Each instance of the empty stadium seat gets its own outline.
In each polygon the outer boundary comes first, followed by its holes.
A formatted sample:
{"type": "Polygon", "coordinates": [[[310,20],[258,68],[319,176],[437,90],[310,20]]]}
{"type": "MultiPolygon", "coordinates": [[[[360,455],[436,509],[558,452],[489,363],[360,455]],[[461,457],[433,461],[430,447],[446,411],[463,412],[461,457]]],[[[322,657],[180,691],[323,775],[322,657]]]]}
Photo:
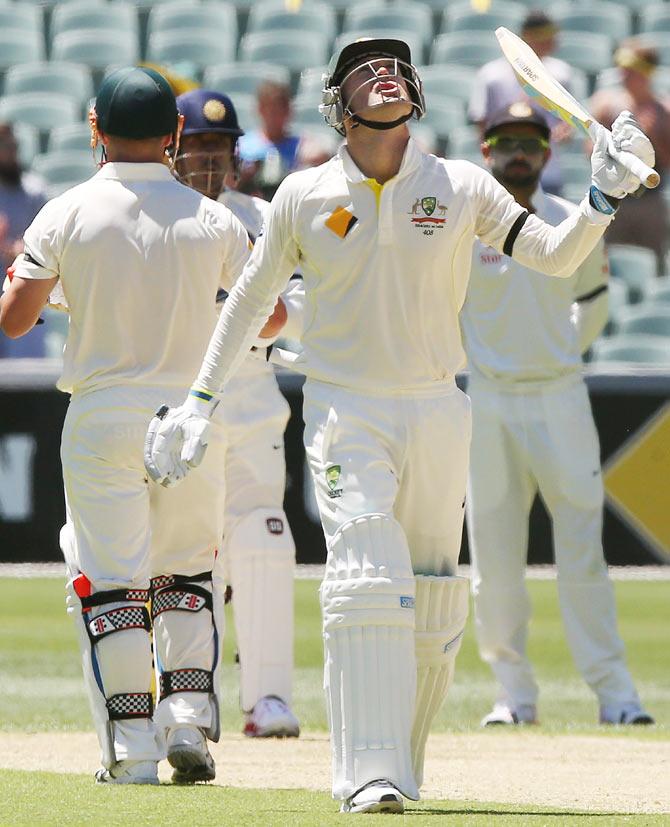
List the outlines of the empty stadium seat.
{"type": "Polygon", "coordinates": [[[422,80],[424,92],[428,106],[434,98],[458,98],[467,104],[470,98],[475,78],[475,74],[470,67],[456,64],[432,64],[421,67],[418,71],[422,80]]]}
{"type": "Polygon", "coordinates": [[[11,2],[7,0],[0,1],[0,30],[8,30],[21,31],[31,33],[38,33],[41,38],[44,39],[44,25],[42,9],[38,6],[34,5],[11,2]]]}
{"type": "Polygon", "coordinates": [[[55,6],[52,14],[50,27],[51,39],[61,32],[85,29],[94,29],[113,30],[125,32],[131,37],[137,39],[139,30],[137,13],[135,7],[131,3],[115,0],[108,2],[101,0],[73,0],[73,2],[59,3],[55,6]]]}
{"type": "Polygon", "coordinates": [[[327,73],[327,66],[308,67],[302,71],[298,82],[297,95],[304,97],[311,94],[318,103],[319,103],[324,82],[323,75],[327,73]]]}
{"type": "Polygon", "coordinates": [[[646,32],[670,32],[670,6],[665,2],[650,4],[641,9],[639,19],[639,31],[643,33],[646,32]]]}
{"type": "Polygon", "coordinates": [[[96,29],[78,29],[59,33],[53,38],[51,55],[54,60],[77,62],[96,70],[102,70],[110,65],[128,65],[136,63],[139,57],[138,39],[120,31],[96,29]]]}
{"type": "Polygon", "coordinates": [[[667,342],[670,347],[670,307],[662,307],[656,306],[649,302],[644,303],[625,308],[617,316],[617,332],[628,334],[643,334],[667,337],[667,342]]]}
{"type": "Polygon", "coordinates": [[[56,93],[32,92],[27,92],[19,94],[0,97],[0,121],[26,123],[40,130],[50,130],[55,124],[64,123],[70,123],[80,120],[80,102],[68,96],[56,93]]]}
{"type": "Polygon", "coordinates": [[[288,84],[290,83],[290,73],[285,67],[271,63],[243,63],[233,62],[206,67],[204,72],[202,84],[204,88],[213,89],[230,95],[235,104],[237,93],[254,94],[259,84],[267,80],[288,84]]]}
{"type": "Polygon", "coordinates": [[[191,30],[199,30],[217,34],[225,43],[224,48],[226,52],[235,51],[231,44],[236,44],[238,37],[237,17],[234,6],[227,2],[194,2],[194,0],[176,0],[176,2],[164,3],[153,8],[149,16],[147,27],[148,40],[158,33],[169,32],[185,32],[191,30]]]}
{"type": "Polygon", "coordinates": [[[323,34],[331,44],[337,34],[337,20],[335,10],[330,4],[316,0],[302,5],[295,11],[288,10],[285,3],[280,4],[273,0],[267,2],[259,2],[252,7],[247,24],[247,32],[264,32],[280,30],[299,29],[305,36],[312,33],[323,34]]]}
{"type": "Polygon", "coordinates": [[[350,6],[345,13],[343,27],[343,33],[357,32],[367,30],[380,34],[386,31],[393,32],[403,31],[408,35],[412,35],[420,39],[423,48],[428,46],[433,36],[433,25],[432,14],[429,7],[420,2],[389,4],[381,4],[377,2],[368,2],[350,6]]]}
{"type": "Polygon", "coordinates": [[[647,298],[650,304],[654,304],[656,306],[670,306],[670,276],[665,276],[658,279],[652,284],[647,294],[647,298]]]}
{"type": "Polygon", "coordinates": [[[591,75],[595,75],[604,68],[611,65],[614,42],[610,36],[596,32],[588,32],[573,31],[558,35],[558,48],[555,55],[561,59],[591,75]]]}
{"type": "Polygon", "coordinates": [[[501,52],[496,38],[493,32],[465,31],[467,32],[452,32],[441,34],[434,39],[430,61],[432,63],[458,63],[478,67],[490,61],[501,57],[501,52]]]}
{"type": "Polygon", "coordinates": [[[49,153],[67,150],[87,151],[90,153],[91,130],[88,122],[78,122],[80,123],[64,124],[58,125],[52,128],[49,134],[48,143],[48,149],[49,153]]]}
{"type": "Polygon", "coordinates": [[[567,3],[557,6],[554,12],[554,16],[562,31],[571,31],[600,33],[609,36],[618,41],[630,35],[632,31],[631,11],[620,3],[609,0],[596,0],[595,2],[567,3]]]}
{"type": "Polygon", "coordinates": [[[494,32],[497,27],[503,26],[517,32],[527,12],[527,8],[518,3],[505,0],[496,0],[486,12],[477,12],[469,2],[446,5],[441,26],[441,32],[476,31],[483,31],[494,32]]]}
{"type": "Polygon", "coordinates": [[[610,244],[607,248],[612,278],[622,279],[628,286],[631,302],[641,302],[650,290],[656,279],[657,265],[655,253],[650,249],[632,245],[610,244]]]}
{"type": "Polygon", "coordinates": [[[92,97],[94,93],[92,78],[89,69],[81,64],[55,61],[14,65],[10,68],[5,77],[4,94],[14,94],[37,91],[42,92],[55,92],[67,95],[83,103],[92,97]]]}
{"type": "Polygon", "coordinates": [[[465,108],[464,103],[458,99],[437,98],[433,100],[427,108],[426,116],[421,120],[422,124],[430,126],[435,132],[440,139],[447,140],[451,132],[455,129],[466,124],[465,108]]]}
{"type": "Polygon", "coordinates": [[[158,64],[171,65],[187,62],[201,70],[208,65],[232,61],[235,56],[235,42],[226,37],[222,37],[216,29],[184,29],[161,31],[155,32],[149,35],[146,54],[147,60],[158,64]]]}
{"type": "Polygon", "coordinates": [[[641,334],[621,334],[597,340],[592,346],[591,357],[593,362],[614,362],[661,367],[670,366],[670,341],[666,341],[660,337],[641,334]]]}
{"type": "Polygon", "coordinates": [[[1,27],[0,32],[0,72],[4,72],[10,67],[16,64],[32,62],[43,60],[45,56],[44,39],[41,33],[27,31],[20,29],[1,27]]]}
{"type": "Polygon", "coordinates": [[[47,182],[47,190],[49,197],[54,197],[69,188],[90,178],[97,171],[90,152],[74,150],[64,150],[56,152],[49,152],[35,157],[31,168],[47,182]]]}
{"type": "Polygon", "coordinates": [[[328,127],[324,120],[323,116],[318,110],[318,100],[311,97],[307,97],[297,96],[292,103],[292,118],[293,126],[299,130],[306,127],[328,127]]]}
{"type": "Polygon", "coordinates": [[[294,73],[299,73],[303,68],[327,63],[330,57],[328,39],[323,35],[312,34],[307,39],[297,30],[284,30],[283,31],[246,33],[241,39],[239,49],[239,60],[247,62],[254,62],[261,61],[278,63],[294,73]]]}

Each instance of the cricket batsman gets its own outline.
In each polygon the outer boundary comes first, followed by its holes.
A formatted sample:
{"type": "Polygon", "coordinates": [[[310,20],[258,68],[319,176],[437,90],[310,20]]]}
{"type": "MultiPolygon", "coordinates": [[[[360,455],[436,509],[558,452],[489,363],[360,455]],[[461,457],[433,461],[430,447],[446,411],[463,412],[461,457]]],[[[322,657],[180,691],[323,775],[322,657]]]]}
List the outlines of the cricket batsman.
{"type": "MultiPolygon", "coordinates": [[[[593,147],[591,187],[577,211],[554,228],[523,208],[488,172],[468,162],[439,159],[423,153],[410,137],[407,121],[422,117],[426,108],[421,82],[406,42],[390,39],[363,39],[348,44],[332,59],[323,88],[321,110],[327,122],[347,139],[335,158],[320,166],[289,175],[276,191],[263,234],[224,308],[197,379],[183,406],[156,417],[147,436],[146,461],[150,476],[169,485],[180,481],[206,450],[207,423],[258,330],[299,262],[304,276],[305,314],[301,355],[295,364],[307,375],[304,391],[305,444],[328,550],[321,596],[325,652],[325,681],[333,759],[333,794],[346,813],[403,812],[405,798],[419,799],[428,729],[448,690],[467,615],[468,582],[456,574],[462,530],[471,425],[469,399],[456,387],[455,376],[464,363],[459,326],[475,238],[553,277],[568,277],[594,247],[615,213],[617,201],[641,183],[610,156],[604,139],[593,147]]],[[[646,143],[637,126],[628,120],[614,124],[614,141],[646,143]]]]}
{"type": "Polygon", "coordinates": [[[211,448],[200,472],[173,492],[147,479],[143,464],[143,438],[152,412],[161,400],[181,400],[216,324],[215,296],[220,288],[230,290],[248,257],[250,244],[244,227],[227,208],[178,183],[166,162],[167,147],[178,147],[180,124],[175,98],[166,80],[154,70],[128,67],[110,74],[101,85],[91,116],[93,147],[102,146],[103,162],[94,177],[47,203],[24,234],[25,252],[15,261],[13,280],[0,305],[0,328],[14,338],[31,329],[56,284],[71,318],[59,388],[71,396],[60,445],[68,516],[62,540],[68,570],[67,603],[78,630],[85,681],[103,757],[97,781],[115,784],[158,784],[157,764],[166,754],[178,782],[210,780],[215,772],[206,739],[218,740],[218,663],[223,629],[212,571],[221,536],[223,507],[220,468],[224,458],[221,424],[208,425],[211,448]],[[152,695],[152,628],[159,690],[156,710],[152,695]]]}

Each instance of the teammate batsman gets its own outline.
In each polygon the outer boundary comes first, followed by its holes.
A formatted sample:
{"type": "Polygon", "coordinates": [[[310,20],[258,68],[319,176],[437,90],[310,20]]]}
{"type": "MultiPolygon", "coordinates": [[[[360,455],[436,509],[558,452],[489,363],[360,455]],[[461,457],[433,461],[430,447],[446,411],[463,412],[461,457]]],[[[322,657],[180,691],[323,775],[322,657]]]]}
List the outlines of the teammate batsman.
{"type": "MultiPolygon", "coordinates": [[[[525,650],[530,607],[524,579],[530,509],[538,489],[551,517],[558,576],[558,593],[568,642],[577,667],[598,698],[602,723],[642,724],[654,722],[642,708],[624,657],[624,647],[616,629],[616,609],[601,544],[604,497],[597,435],[581,370],[581,355],[599,334],[607,321],[607,263],[602,242],[569,279],[550,280],[480,242],[475,243],[468,294],[461,319],[470,372],[468,391],[472,401],[473,433],[467,508],[477,635],[482,658],[490,664],[499,685],[498,699],[482,725],[536,722],[538,688],[525,650]]],[[[543,114],[522,101],[494,113],[485,125],[482,149],[488,168],[521,205],[552,225],[577,211],[574,205],[543,192],[538,180],[549,157],[550,128],[543,114]]]]}
{"type": "Polygon", "coordinates": [[[406,122],[426,111],[421,84],[404,41],[368,38],[345,46],[331,62],[321,108],[329,124],[346,136],[346,143],[329,163],[288,176],[275,194],[264,232],[226,304],[195,384],[184,405],[154,420],[148,434],[145,458],[151,475],[169,485],[180,480],[205,448],[206,432],[187,445],[184,428],[204,428],[228,378],[234,374],[259,322],[269,311],[298,261],[304,274],[306,311],[299,368],[308,375],[304,391],[305,443],[328,549],[321,599],[324,623],[325,681],[333,755],[333,793],[345,813],[403,812],[404,798],[419,799],[427,730],[449,686],[467,614],[468,583],[455,574],[461,536],[470,434],[469,402],[453,379],[464,360],[457,317],[465,297],[474,238],[554,276],[568,276],[597,243],[616,208],[604,194],[621,198],[640,183],[608,156],[604,140],[593,151],[593,188],[576,213],[554,228],[523,209],[489,173],[468,162],[448,161],[423,154],[411,139],[406,122]]]}
{"type": "MultiPolygon", "coordinates": [[[[254,737],[298,736],[300,724],[291,710],[293,655],[293,583],[295,547],[283,506],[285,485],[284,432],[291,411],[278,387],[271,364],[252,354],[245,359],[227,390],[226,399],[217,412],[217,420],[223,424],[225,440],[225,459],[222,470],[225,483],[224,540],[214,573],[230,582],[240,661],[240,698],[245,717],[244,734],[254,737]]],[[[224,187],[225,176],[235,174],[237,139],[242,133],[231,98],[219,92],[197,89],[178,96],[177,104],[184,121],[175,169],[180,180],[205,195],[226,205],[244,225],[252,242],[258,237],[269,203],[224,187]]]]}
{"type": "Polygon", "coordinates": [[[160,399],[181,399],[217,321],[214,298],[219,287],[230,289],[248,256],[249,243],[245,229],[229,210],[177,182],[165,162],[166,147],[178,143],[179,122],[175,98],[166,80],[155,71],[130,67],[113,72],[100,87],[92,114],[93,141],[103,146],[103,167],[89,180],[46,204],[24,235],[25,253],[16,260],[13,280],[0,305],[0,327],[13,338],[31,329],[54,286],[60,285],[71,317],[59,389],[72,394],[62,434],[61,452],[68,517],[63,545],[69,574],[67,607],[77,622],[85,681],[103,757],[97,781],[120,784],[158,784],[157,763],[166,754],[162,734],[167,733],[167,754],[177,781],[209,780],[215,775],[205,738],[218,739],[217,664],[222,630],[212,576],[215,553],[220,541],[222,508],[219,466],[223,462],[221,425],[212,424],[210,449],[201,472],[174,492],[148,481],[141,458],[146,425],[160,399]],[[152,625],[160,695],[155,715],[151,693],[152,659],[150,640],[152,625]],[[152,618],[145,608],[150,597],[152,618]]]}

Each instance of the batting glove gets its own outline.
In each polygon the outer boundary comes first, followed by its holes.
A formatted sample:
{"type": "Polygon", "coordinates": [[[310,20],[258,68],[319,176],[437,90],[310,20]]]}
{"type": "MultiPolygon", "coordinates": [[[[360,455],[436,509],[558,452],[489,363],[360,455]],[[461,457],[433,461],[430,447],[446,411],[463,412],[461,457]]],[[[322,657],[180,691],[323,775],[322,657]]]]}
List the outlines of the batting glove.
{"type": "Polygon", "coordinates": [[[599,129],[591,156],[592,182],[600,193],[615,199],[623,199],[626,195],[636,192],[641,185],[640,178],[617,161],[617,154],[622,151],[630,152],[652,167],[655,159],[654,151],[649,140],[642,131],[631,113],[624,111],[618,116],[613,125],[611,133],[604,129],[599,129]]]}
{"type": "Polygon", "coordinates": [[[173,408],[162,406],[151,421],[146,435],[144,451],[144,462],[147,473],[152,480],[166,487],[171,487],[179,483],[190,471],[201,463],[207,447],[211,415],[218,402],[208,394],[191,391],[185,403],[181,406],[173,408]]]}

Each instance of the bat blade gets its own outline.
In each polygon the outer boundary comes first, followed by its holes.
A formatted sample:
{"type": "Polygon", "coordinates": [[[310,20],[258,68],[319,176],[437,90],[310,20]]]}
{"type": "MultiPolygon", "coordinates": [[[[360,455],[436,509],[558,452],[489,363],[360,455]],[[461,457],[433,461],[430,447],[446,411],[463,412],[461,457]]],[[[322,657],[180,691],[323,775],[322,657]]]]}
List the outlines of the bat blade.
{"type": "MultiPolygon", "coordinates": [[[[521,86],[528,96],[544,108],[575,127],[581,128],[595,141],[598,132],[604,129],[574,97],[553,77],[530,47],[520,38],[504,27],[499,27],[495,33],[502,51],[515,73],[521,86]]],[[[643,163],[640,159],[628,152],[618,152],[613,147],[608,152],[637,176],[647,188],[655,188],[660,182],[660,177],[657,172],[643,163]]]]}

